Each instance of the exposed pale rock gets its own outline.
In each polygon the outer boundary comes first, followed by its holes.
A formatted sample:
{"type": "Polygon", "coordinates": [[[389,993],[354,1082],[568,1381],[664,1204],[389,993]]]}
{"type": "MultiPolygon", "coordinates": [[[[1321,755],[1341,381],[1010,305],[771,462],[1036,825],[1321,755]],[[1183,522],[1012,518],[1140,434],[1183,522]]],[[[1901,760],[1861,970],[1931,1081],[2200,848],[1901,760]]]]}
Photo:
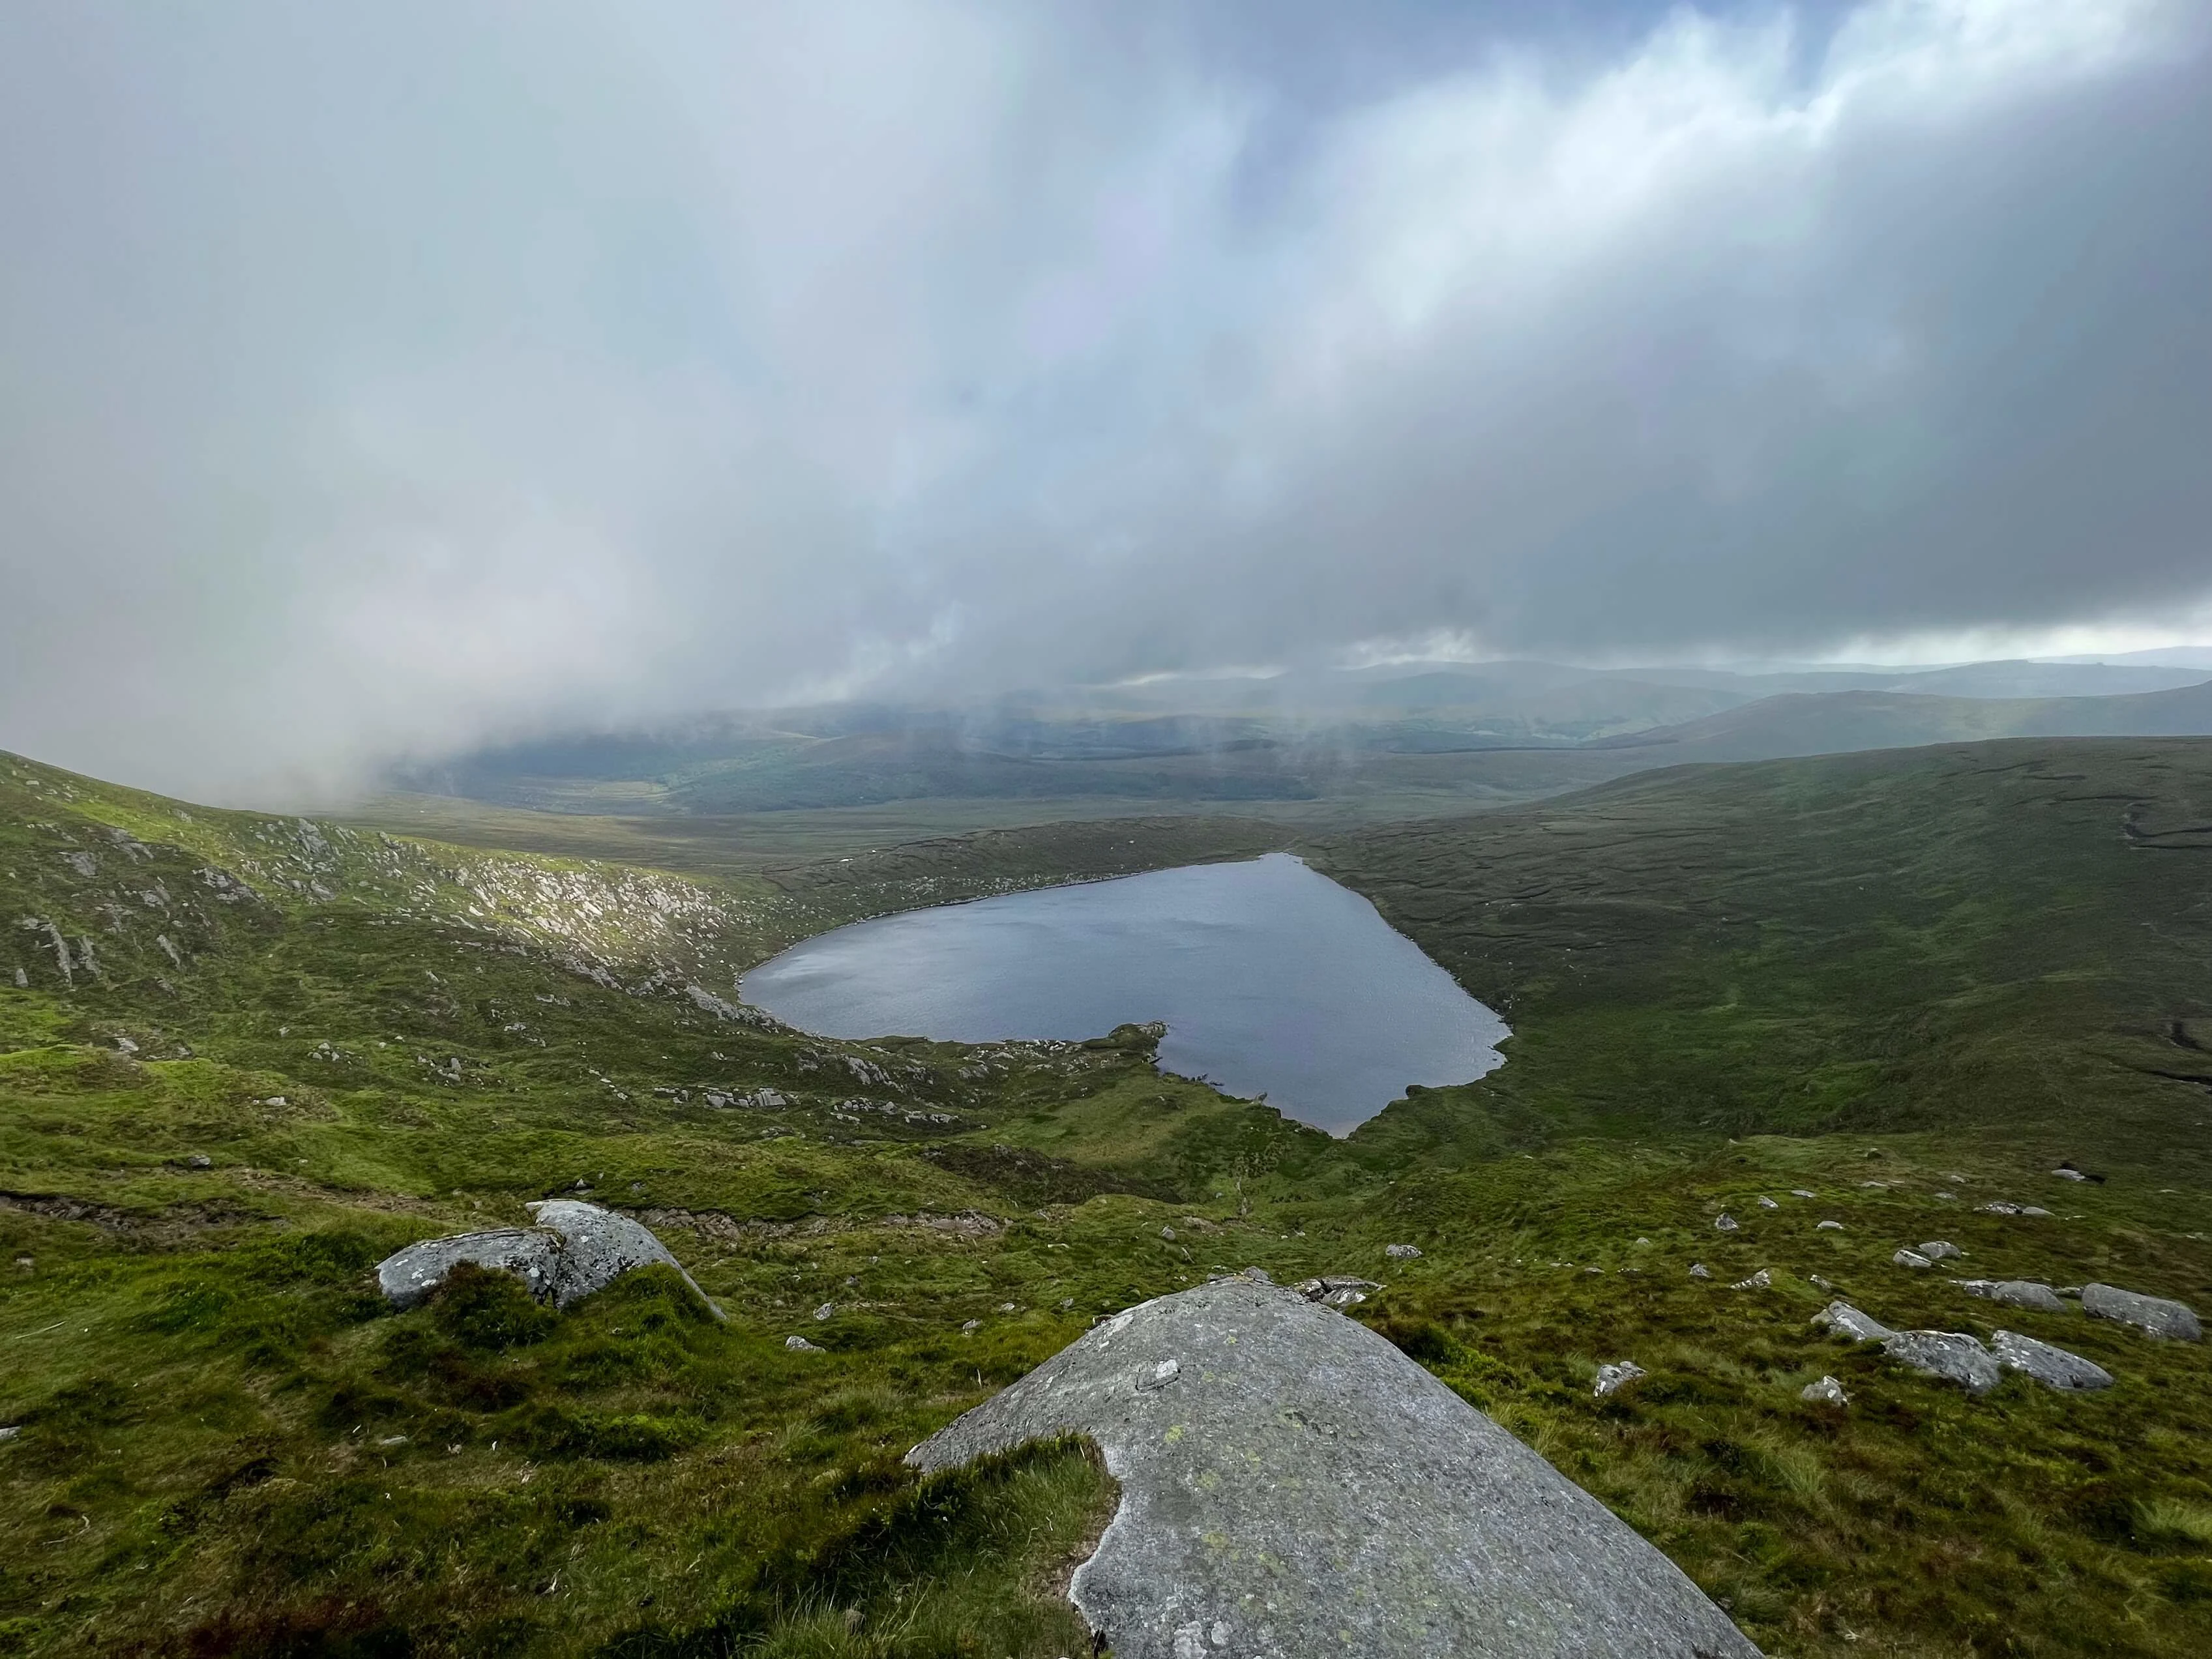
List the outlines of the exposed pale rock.
{"type": "Polygon", "coordinates": [[[2202,1340],[2201,1325],[2194,1310],[2180,1302],[2133,1292],[2101,1284],[2085,1285],[2081,1292],[2082,1310],[2090,1316],[2130,1324],[2154,1336],[2189,1341],[2202,1340]]]}
{"type": "Polygon", "coordinates": [[[1740,1224],[1732,1215],[1723,1212],[1716,1218],[1714,1224],[1717,1230],[1725,1232],[1739,1230],[1740,1224]]]}
{"type": "Polygon", "coordinates": [[[2053,1176],[2062,1179],[2075,1182],[2084,1182],[2087,1177],[2081,1172],[2069,1167],[2062,1167],[2051,1171],[2053,1176]]]}
{"type": "Polygon", "coordinates": [[[1917,1251],[1907,1249],[1899,1249],[1892,1258],[1893,1265],[1913,1269],[1923,1269],[1931,1267],[1934,1264],[1930,1259],[1917,1251]]]}
{"type": "Polygon", "coordinates": [[[1806,1189],[1790,1189],[1791,1195],[1798,1198],[1809,1200],[1814,1198],[1817,1195],[1814,1192],[1806,1189]]]}
{"type": "Polygon", "coordinates": [[[1964,1254],[1956,1245],[1946,1241],[1933,1241],[1917,1245],[1917,1253],[1932,1261],[1959,1258],[1964,1254]]]}
{"type": "Polygon", "coordinates": [[[1839,1300],[1832,1302],[1812,1320],[1813,1324],[1856,1341],[1884,1340],[1895,1333],[1849,1304],[1839,1300]]]}
{"type": "Polygon", "coordinates": [[[1159,1229],[1159,1236],[1164,1240],[1170,1242],[1176,1241],[1176,1234],[1172,1225],[1164,1225],[1159,1229]]]}
{"type": "Polygon", "coordinates": [[[1800,1398],[1810,1403],[1844,1407],[1848,1404],[1849,1397],[1838,1380],[1832,1376],[1824,1376],[1800,1391],[1800,1398]]]}
{"type": "Polygon", "coordinates": [[[1647,1374],[1644,1369],[1632,1361],[1624,1360],[1599,1366],[1593,1393],[1599,1397],[1609,1396],[1627,1384],[1647,1374]]]}
{"type": "Polygon", "coordinates": [[[1071,1599],[1120,1659],[1231,1659],[1328,1653],[1480,1659],[1752,1659],[1757,1651],[1690,1581],[1626,1524],[1378,1335],[1291,1292],[1239,1278],[1205,1285],[1118,1314],[909,1454],[909,1462],[933,1472],[1042,1438],[1082,1433],[1098,1443],[1121,1492],[1120,1510],[1092,1557],[1073,1574],[1071,1599]],[[1167,1387],[1138,1386],[1172,1358],[1178,1379],[1167,1387]]]}
{"type": "Polygon", "coordinates": [[[1753,1290],[1771,1288],[1772,1281],[1771,1269],[1761,1268],[1749,1277],[1731,1285],[1735,1290],[1753,1290]]]}
{"type": "MultiPolygon", "coordinates": [[[[1304,1280],[1294,1287],[1297,1292],[1312,1301],[1328,1303],[1333,1296],[1344,1291],[1359,1292],[1383,1288],[1379,1283],[1358,1277],[1341,1275],[1324,1275],[1304,1280]]],[[[1355,1299],[1364,1300],[1364,1295],[1355,1299]]]]}
{"type": "Polygon", "coordinates": [[[1689,1276],[1695,1279],[1708,1279],[1711,1277],[1710,1271],[1705,1265],[1700,1262],[1692,1264],[1688,1271],[1689,1276]]]}
{"type": "Polygon", "coordinates": [[[1418,1259],[1423,1255],[1422,1250],[1414,1245],[1403,1243],[1394,1243],[1385,1246],[1385,1255],[1392,1259],[1403,1260],[1418,1259]]]}
{"type": "Polygon", "coordinates": [[[1916,1371],[1955,1383],[1974,1395],[1985,1393],[1997,1386],[2002,1377],[1997,1364],[1978,1340],[1969,1334],[1923,1330],[1896,1332],[1883,1340],[1883,1352],[1916,1371]]]}
{"type": "Polygon", "coordinates": [[[787,1337],[785,1345],[787,1350],[797,1352],[823,1352],[827,1351],[803,1336],[795,1334],[787,1337]]]}
{"type": "Polygon", "coordinates": [[[1768,1210],[1779,1209],[1778,1202],[1771,1197],[1761,1195],[1756,1200],[1759,1207],[1768,1210]]]}
{"type": "Polygon", "coordinates": [[[394,1305],[405,1310],[420,1303],[461,1262],[512,1273],[524,1280],[538,1297],[564,1309],[635,1268],[658,1264],[673,1267],[719,1320],[724,1316],[649,1230],[633,1219],[577,1200],[556,1200],[531,1205],[538,1224],[528,1228],[503,1228],[419,1242],[386,1258],[376,1269],[380,1290],[394,1305]]]}
{"type": "Polygon", "coordinates": [[[1953,1281],[1972,1295],[2008,1305],[2051,1312],[2067,1312],[2067,1304],[2051,1286],[2039,1282],[2012,1280],[1959,1279],[1953,1281]]]}
{"type": "Polygon", "coordinates": [[[2020,1334],[2000,1329],[1992,1339],[1990,1348],[1999,1365],[2024,1373],[2055,1389],[2071,1391],[2100,1389],[2112,1386],[2115,1379],[2100,1365],[2066,1350],[2020,1334]]]}
{"type": "Polygon", "coordinates": [[[1840,1231],[1844,1230],[1844,1224],[1839,1221],[1832,1219],[1823,1219],[1816,1224],[1816,1230],[1826,1230],[1840,1231]]]}

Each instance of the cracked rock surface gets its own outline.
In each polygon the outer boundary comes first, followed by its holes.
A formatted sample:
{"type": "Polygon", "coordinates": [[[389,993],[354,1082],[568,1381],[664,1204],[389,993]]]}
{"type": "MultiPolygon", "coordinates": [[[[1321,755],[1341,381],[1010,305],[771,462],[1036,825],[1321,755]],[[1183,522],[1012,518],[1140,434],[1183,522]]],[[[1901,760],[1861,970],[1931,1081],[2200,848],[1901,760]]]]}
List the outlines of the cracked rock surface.
{"type": "Polygon", "coordinates": [[[1119,1659],[1285,1659],[1346,1651],[1386,1659],[1605,1656],[1640,1659],[1756,1659],[1758,1650],[1691,1581],[1632,1528],[1374,1332],[1296,1293],[1238,1276],[1156,1299],[1106,1320],[1034,1371],[912,1450],[908,1462],[933,1472],[1036,1440],[1079,1433],[1097,1443],[1123,1496],[1096,1553],[1073,1575],[1071,1598],[1119,1659]]]}
{"type": "Polygon", "coordinates": [[[657,1264],[672,1267],[718,1319],[725,1317],[650,1230],[633,1219],[575,1200],[553,1200],[532,1206],[538,1225],[527,1228],[503,1228],[423,1241],[403,1249],[378,1265],[379,1286],[388,1300],[402,1310],[419,1304],[461,1262],[514,1274],[526,1282],[538,1298],[563,1309],[635,1268],[657,1264]]]}

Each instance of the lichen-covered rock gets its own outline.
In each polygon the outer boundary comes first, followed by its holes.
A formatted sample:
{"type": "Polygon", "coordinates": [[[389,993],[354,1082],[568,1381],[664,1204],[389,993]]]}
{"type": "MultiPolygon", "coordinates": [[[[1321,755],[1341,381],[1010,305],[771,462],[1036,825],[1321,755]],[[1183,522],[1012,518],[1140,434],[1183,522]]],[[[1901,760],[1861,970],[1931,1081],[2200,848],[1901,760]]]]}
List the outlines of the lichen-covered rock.
{"type": "Polygon", "coordinates": [[[1883,1340],[1883,1352],[1917,1371],[1954,1383],[1978,1395],[1996,1388],[2002,1378],[1996,1362],[1977,1338],[1968,1334],[1923,1330],[1896,1332],[1883,1340]]]}
{"type": "Polygon", "coordinates": [[[1385,1255],[1395,1260],[1409,1260],[1420,1258],[1424,1254],[1419,1247],[1407,1243],[1392,1243],[1385,1247],[1385,1255]]]}
{"type": "Polygon", "coordinates": [[[1953,1281],[1970,1294],[2007,1305],[2044,1311],[2062,1313],[2069,1311],[2066,1304],[2050,1285],[2033,1281],[1971,1279],[1960,1279],[1953,1281]]]}
{"type": "Polygon", "coordinates": [[[1593,1393],[1599,1397],[1609,1396],[1629,1383],[1647,1374],[1644,1370],[1632,1361],[1624,1360],[1599,1366],[1593,1393]]]}
{"type": "Polygon", "coordinates": [[[1812,1324],[1829,1329],[1832,1334],[1856,1341],[1879,1341],[1895,1334],[1891,1330],[1846,1303],[1838,1300],[1832,1303],[1813,1318],[1812,1324]]]}
{"type": "Polygon", "coordinates": [[[673,1267],[718,1319],[725,1317],[651,1231],[635,1220],[578,1200],[557,1200],[531,1205],[538,1225],[528,1228],[503,1228],[419,1242],[384,1260],[376,1269],[380,1290],[395,1306],[405,1310],[421,1302],[461,1262],[514,1274],[525,1281],[538,1298],[563,1309],[636,1267],[659,1264],[673,1267]]]}
{"type": "Polygon", "coordinates": [[[1383,1288],[1379,1283],[1361,1278],[1345,1275],[1322,1275],[1300,1282],[1293,1289],[1309,1300],[1338,1307],[1351,1305],[1365,1300],[1364,1292],[1383,1288]]]}
{"type": "Polygon", "coordinates": [[[1931,1259],[1912,1249],[1900,1249],[1893,1255],[1892,1259],[1893,1265],[1913,1269],[1924,1269],[1931,1267],[1934,1264],[1931,1259]]]}
{"type": "Polygon", "coordinates": [[[1946,1241],[1932,1241],[1917,1245],[1917,1253],[1932,1262],[1960,1257],[1964,1254],[1956,1245],[1946,1241]]]}
{"type": "Polygon", "coordinates": [[[1073,1432],[1095,1440],[1121,1489],[1121,1508],[1094,1555],[1073,1575],[1071,1598],[1120,1659],[1339,1654],[1474,1658],[1753,1659],[1758,1651],[1684,1575],[1629,1527],[1375,1333],[1287,1291],[1233,1277],[1120,1313],[908,1454],[923,1470],[944,1469],[1025,1443],[1073,1432]],[[1176,1361],[1172,1381],[1156,1382],[1168,1360],[1176,1361]]]}
{"type": "Polygon", "coordinates": [[[2082,1287],[2081,1300],[2084,1311],[2093,1316],[2130,1324],[2154,1336],[2189,1341],[2202,1340],[2202,1330],[2197,1314],[2185,1304],[2118,1289],[2107,1285],[2092,1284],[2082,1287]]]}
{"type": "Polygon", "coordinates": [[[1991,1339],[1990,1349],[2000,1366],[2018,1370],[2053,1389],[2070,1391],[2099,1389],[2112,1386],[2115,1378],[2098,1364],[2066,1350],[2020,1334],[1999,1329],[1991,1339]]]}
{"type": "Polygon", "coordinates": [[[1800,1398],[1809,1403],[1821,1404],[1841,1407],[1848,1405],[1849,1397],[1839,1381],[1832,1376],[1825,1376],[1805,1386],[1800,1392],[1800,1398]]]}

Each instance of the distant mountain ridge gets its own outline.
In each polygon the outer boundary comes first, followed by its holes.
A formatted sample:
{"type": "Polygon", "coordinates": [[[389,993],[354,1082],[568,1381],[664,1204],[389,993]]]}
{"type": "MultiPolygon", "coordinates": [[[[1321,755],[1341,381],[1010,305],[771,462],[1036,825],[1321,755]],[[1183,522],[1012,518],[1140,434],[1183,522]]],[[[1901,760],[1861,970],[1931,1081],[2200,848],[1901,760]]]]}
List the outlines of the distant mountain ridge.
{"type": "Polygon", "coordinates": [[[1759,760],[2014,737],[2167,737],[2212,735],[2212,681],[2178,689],[2137,695],[2032,699],[1981,699],[1871,690],[1783,694],[1690,722],[1600,741],[1589,748],[1651,753],[1656,764],[1759,760]]]}

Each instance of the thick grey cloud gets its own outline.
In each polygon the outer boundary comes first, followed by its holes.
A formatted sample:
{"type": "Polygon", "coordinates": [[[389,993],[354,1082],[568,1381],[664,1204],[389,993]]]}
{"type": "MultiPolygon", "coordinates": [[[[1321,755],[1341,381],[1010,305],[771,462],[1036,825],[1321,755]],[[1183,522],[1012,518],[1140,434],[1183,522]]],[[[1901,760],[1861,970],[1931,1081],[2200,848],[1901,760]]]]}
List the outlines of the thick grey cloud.
{"type": "Polygon", "coordinates": [[[2179,0],[1874,0],[1808,12],[1644,13],[1630,8],[1040,7],[961,0],[205,8],[22,0],[0,23],[0,746],[198,792],[341,781],[371,761],[548,723],[861,690],[960,691],[1231,662],[1297,661],[1443,635],[1500,651],[1583,655],[1798,653],[1925,631],[2172,621],[2211,605],[2212,103],[2205,8],[2179,0]]]}

